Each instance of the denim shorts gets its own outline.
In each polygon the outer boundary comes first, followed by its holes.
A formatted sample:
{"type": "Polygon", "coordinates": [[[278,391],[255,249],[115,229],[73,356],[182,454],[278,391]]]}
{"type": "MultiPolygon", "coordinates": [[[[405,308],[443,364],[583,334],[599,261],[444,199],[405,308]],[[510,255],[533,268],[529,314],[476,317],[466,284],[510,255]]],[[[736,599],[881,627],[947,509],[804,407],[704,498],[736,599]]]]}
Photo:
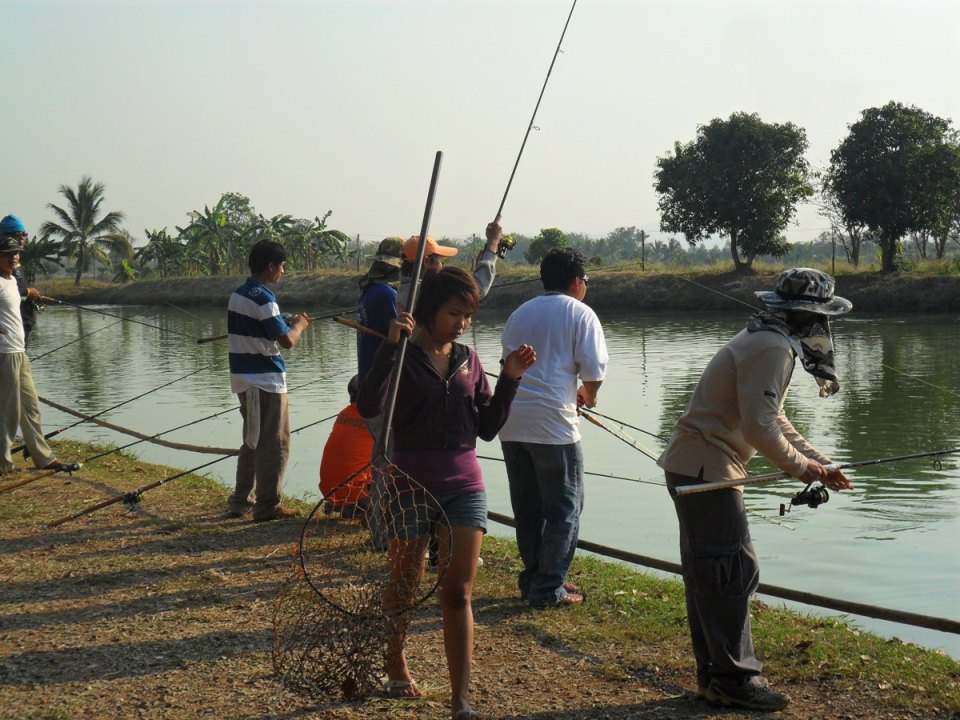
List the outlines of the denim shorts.
{"type": "MultiPolygon", "coordinates": [[[[437,523],[441,521],[441,515],[435,504],[426,505],[423,493],[402,492],[392,499],[390,505],[390,520],[394,529],[390,536],[409,539],[434,534],[437,523]]],[[[436,497],[436,502],[442,510],[450,527],[476,527],[487,533],[487,500],[485,491],[475,491],[446,496],[436,497]]]]}

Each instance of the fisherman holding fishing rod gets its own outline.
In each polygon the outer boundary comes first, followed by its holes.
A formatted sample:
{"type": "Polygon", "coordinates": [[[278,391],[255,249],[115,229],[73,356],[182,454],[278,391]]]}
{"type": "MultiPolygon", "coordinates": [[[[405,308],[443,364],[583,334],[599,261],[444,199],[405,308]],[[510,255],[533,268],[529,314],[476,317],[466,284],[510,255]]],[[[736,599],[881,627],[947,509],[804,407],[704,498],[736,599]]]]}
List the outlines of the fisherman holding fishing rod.
{"type": "MultiPolygon", "coordinates": [[[[20,308],[21,298],[14,272],[18,268],[21,249],[20,241],[14,234],[6,233],[0,239],[0,417],[3,426],[0,435],[0,473],[15,471],[11,451],[18,427],[22,430],[25,445],[36,468],[63,471],[74,467],[59,462],[43,435],[38,395],[33,381],[30,361],[26,353],[25,331],[20,308]]],[[[39,299],[40,295],[35,288],[27,288],[27,298],[39,299]]]]}
{"type": "Polygon", "coordinates": [[[229,361],[232,391],[238,394],[243,422],[243,442],[238,457],[235,488],[228,501],[228,513],[239,518],[251,509],[253,521],[266,521],[298,516],[298,512],[281,504],[283,477],[290,451],[290,433],[285,366],[279,347],[292,350],[311,321],[306,315],[294,315],[288,323],[281,314],[275,295],[267,286],[278,283],[285,271],[286,249],[278,242],[263,239],[252,247],[247,261],[252,275],[231,295],[228,306],[229,361]],[[252,491],[256,499],[252,503],[249,498],[252,491]]]}
{"type": "Polygon", "coordinates": [[[762,663],[755,657],[750,626],[750,600],[759,583],[759,565],[751,542],[741,486],[690,495],[676,493],[679,486],[745,478],[747,463],[758,451],[783,472],[808,484],[818,481],[833,490],[849,489],[853,485],[828,457],[808,443],[788,420],[782,408],[797,358],[818,383],[821,397],[828,397],[839,390],[829,318],[850,312],[851,302],[834,294],[834,278],[816,269],[796,268],[782,272],[773,291],[755,293],[767,308],[751,316],[745,328],[716,353],[707,366],[658,464],[663,468],[679,521],[681,556],[688,620],[696,663],[698,694],[710,704],[774,712],[788,706],[788,697],[769,688],[761,674],[762,663]]]}
{"type": "MultiPolygon", "coordinates": [[[[36,324],[41,306],[41,297],[38,291],[27,287],[27,282],[22,267],[18,266],[14,272],[14,276],[17,281],[18,289],[21,297],[20,310],[24,331],[24,347],[29,346],[29,335],[36,324]]],[[[8,214],[0,220],[0,240],[11,237],[17,241],[20,249],[22,251],[28,238],[26,227],[18,217],[12,214],[8,214]]]]}

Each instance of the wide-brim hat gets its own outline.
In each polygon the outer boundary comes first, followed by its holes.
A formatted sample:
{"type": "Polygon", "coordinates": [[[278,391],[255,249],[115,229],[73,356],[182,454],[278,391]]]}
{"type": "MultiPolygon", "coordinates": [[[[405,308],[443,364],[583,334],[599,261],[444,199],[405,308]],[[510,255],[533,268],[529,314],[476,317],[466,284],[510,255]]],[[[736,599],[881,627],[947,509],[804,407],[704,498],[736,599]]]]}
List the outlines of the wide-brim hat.
{"type": "Polygon", "coordinates": [[[0,253],[18,253],[22,251],[18,239],[14,236],[4,236],[0,238],[0,253]]]}
{"type": "Polygon", "coordinates": [[[771,310],[798,310],[827,315],[842,315],[852,310],[852,302],[842,297],[834,295],[835,280],[829,275],[819,270],[811,268],[792,268],[780,273],[774,291],[756,291],[755,296],[771,310]]]}
{"type": "Polygon", "coordinates": [[[402,255],[404,244],[404,240],[399,237],[389,237],[382,240],[378,246],[376,254],[372,256],[368,256],[368,259],[374,262],[378,262],[398,268],[402,266],[402,255]]]}
{"type": "MultiPolygon", "coordinates": [[[[454,247],[442,246],[437,243],[429,234],[426,239],[426,246],[424,252],[424,257],[431,255],[438,255],[444,257],[451,257],[458,254],[458,249],[454,247]]],[[[405,243],[403,247],[403,255],[404,259],[411,262],[415,261],[419,245],[419,236],[411,236],[405,243]]]]}

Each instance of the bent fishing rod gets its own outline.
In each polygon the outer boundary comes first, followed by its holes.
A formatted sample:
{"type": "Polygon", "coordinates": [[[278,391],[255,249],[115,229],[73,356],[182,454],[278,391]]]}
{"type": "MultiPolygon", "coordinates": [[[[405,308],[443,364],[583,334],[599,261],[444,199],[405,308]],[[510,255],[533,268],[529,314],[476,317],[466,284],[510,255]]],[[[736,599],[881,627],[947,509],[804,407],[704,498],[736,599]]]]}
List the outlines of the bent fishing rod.
{"type": "MultiPolygon", "coordinates": [[[[675,488],[677,495],[686,495],[736,487],[743,485],[791,479],[795,479],[789,474],[782,472],[773,472],[760,475],[749,476],[735,480],[719,481],[680,486],[675,488]]],[[[823,466],[829,473],[837,470],[852,469],[902,461],[922,458],[943,456],[950,454],[960,453],[960,447],[939,450],[908,454],[868,460],[843,463],[835,463],[823,466]]]]}
{"type": "MultiPolygon", "coordinates": [[[[88,507],[73,514],[62,517],[42,525],[42,529],[46,531],[106,507],[122,502],[126,503],[132,510],[141,500],[143,494],[159,487],[171,481],[196,472],[232,457],[235,457],[236,453],[230,453],[195,467],[189,470],[183,471],[139,487],[131,491],[112,497],[88,507]]],[[[339,414],[334,414],[290,431],[295,434],[334,418],[339,414]]]]}
{"type": "MultiPolygon", "coordinates": [[[[69,425],[50,432],[44,435],[44,439],[49,439],[88,421],[159,390],[167,387],[179,381],[208,369],[213,365],[209,365],[200,368],[159,386],[123,401],[105,409],[87,418],[82,419],[69,425]]],[[[11,450],[11,455],[23,450],[26,445],[21,445],[11,450]]]]}
{"type": "Polygon", "coordinates": [[[137,324],[154,329],[186,337],[193,337],[188,333],[125,317],[87,306],[73,303],[67,301],[45,296],[41,296],[41,300],[47,303],[59,304],[91,312],[109,317],[115,318],[121,321],[137,324]]]}
{"type": "MultiPolygon", "coordinates": [[[[347,313],[356,312],[356,307],[346,307],[321,315],[314,317],[308,317],[310,324],[317,320],[333,319],[337,316],[347,313]]],[[[219,335],[200,338],[196,339],[196,344],[204,344],[225,339],[229,337],[229,333],[219,334],[219,335]]]]}

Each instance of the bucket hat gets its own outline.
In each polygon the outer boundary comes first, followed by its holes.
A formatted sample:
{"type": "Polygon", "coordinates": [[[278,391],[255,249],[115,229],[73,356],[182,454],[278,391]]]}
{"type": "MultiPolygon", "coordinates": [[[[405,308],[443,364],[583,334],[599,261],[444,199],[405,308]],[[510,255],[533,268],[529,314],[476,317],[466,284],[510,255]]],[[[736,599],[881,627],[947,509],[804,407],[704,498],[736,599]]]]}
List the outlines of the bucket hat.
{"type": "Polygon", "coordinates": [[[369,260],[382,263],[399,268],[402,264],[401,260],[404,244],[404,240],[399,237],[387,237],[381,241],[374,256],[368,256],[369,260]]]}
{"type": "MultiPolygon", "coordinates": [[[[424,257],[431,255],[438,255],[444,257],[451,257],[457,255],[458,251],[457,248],[444,246],[439,245],[429,234],[426,239],[426,245],[424,253],[424,257]]],[[[404,259],[411,262],[415,261],[419,245],[419,236],[411,236],[405,243],[403,249],[403,255],[404,259]]]]}
{"type": "Polygon", "coordinates": [[[842,315],[852,310],[852,303],[847,299],[834,295],[835,280],[831,276],[819,270],[811,268],[792,268],[782,272],[778,278],[774,291],[756,291],[755,296],[771,310],[799,310],[826,315],[842,315]]]}
{"type": "Polygon", "coordinates": [[[17,253],[21,252],[21,248],[19,242],[15,236],[4,236],[0,238],[0,253],[17,253]]]}

